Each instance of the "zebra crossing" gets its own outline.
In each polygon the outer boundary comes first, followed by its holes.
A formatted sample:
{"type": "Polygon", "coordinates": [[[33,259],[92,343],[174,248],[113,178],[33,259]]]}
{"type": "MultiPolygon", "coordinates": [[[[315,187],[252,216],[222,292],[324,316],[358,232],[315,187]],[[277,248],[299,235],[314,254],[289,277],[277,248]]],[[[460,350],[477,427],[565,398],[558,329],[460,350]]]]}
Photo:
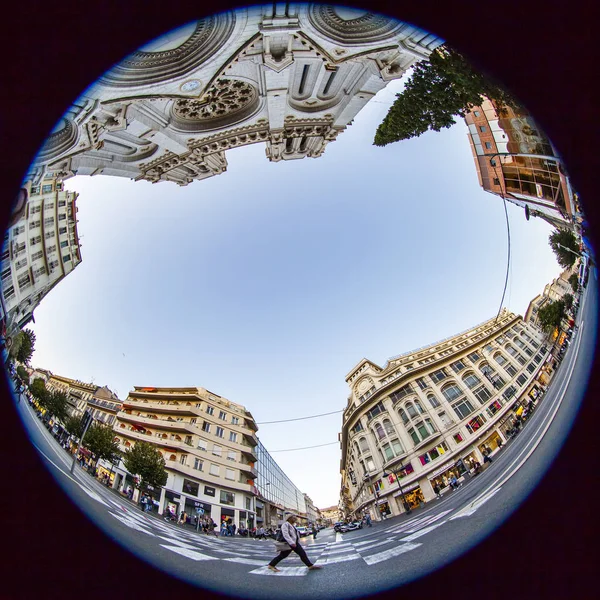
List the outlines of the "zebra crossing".
{"type": "MultiPolygon", "coordinates": [[[[108,512],[123,525],[153,538],[162,548],[190,561],[211,563],[216,561],[249,566],[248,573],[254,575],[279,576],[306,576],[308,571],[297,555],[293,553],[278,565],[279,572],[274,572],[267,568],[267,564],[277,553],[272,542],[251,539],[231,539],[204,535],[171,525],[131,507],[119,505],[118,509],[112,509],[108,512]]],[[[304,546],[312,562],[321,566],[351,562],[369,566],[377,564],[418,548],[423,543],[419,539],[445,524],[451,511],[447,510],[436,514],[416,517],[373,534],[366,534],[354,541],[348,534],[337,534],[336,540],[315,541],[304,546]]]]}

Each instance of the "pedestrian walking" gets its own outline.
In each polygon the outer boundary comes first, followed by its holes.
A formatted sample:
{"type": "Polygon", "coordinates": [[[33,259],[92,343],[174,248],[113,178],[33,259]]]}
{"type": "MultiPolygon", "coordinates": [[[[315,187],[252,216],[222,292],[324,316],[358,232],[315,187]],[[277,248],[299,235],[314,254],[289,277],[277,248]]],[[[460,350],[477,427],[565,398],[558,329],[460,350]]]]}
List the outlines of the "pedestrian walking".
{"type": "Polygon", "coordinates": [[[438,499],[441,498],[440,489],[438,483],[434,483],[433,490],[435,493],[438,499]]]}
{"type": "Polygon", "coordinates": [[[318,531],[315,525],[313,523],[312,528],[312,536],[314,540],[315,538],[316,540],[318,531]]]}
{"type": "Polygon", "coordinates": [[[310,561],[300,543],[300,536],[295,526],[297,519],[295,515],[290,515],[282,525],[281,530],[275,545],[279,553],[268,565],[269,569],[276,572],[280,571],[276,566],[279,562],[287,557],[293,551],[299,556],[302,561],[310,570],[321,569],[322,567],[314,564],[310,561]]]}
{"type": "Polygon", "coordinates": [[[372,527],[371,517],[369,513],[366,516],[366,524],[370,527],[372,527]]]}
{"type": "Polygon", "coordinates": [[[235,523],[233,523],[231,527],[232,531],[232,536],[235,536],[236,532],[236,529],[237,527],[235,523]]]}

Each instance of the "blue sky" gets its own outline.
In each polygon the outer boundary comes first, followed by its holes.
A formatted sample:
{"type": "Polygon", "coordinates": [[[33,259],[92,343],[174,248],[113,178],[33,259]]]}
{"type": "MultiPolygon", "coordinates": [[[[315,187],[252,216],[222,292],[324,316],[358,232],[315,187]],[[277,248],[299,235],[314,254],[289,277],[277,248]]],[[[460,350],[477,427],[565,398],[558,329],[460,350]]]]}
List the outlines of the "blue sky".
{"type": "MultiPolygon", "coordinates": [[[[358,114],[353,124],[317,159],[269,163],[262,143],[227,152],[228,173],[182,188],[170,183],[153,184],[100,176],[72,178],[65,187],[80,193],[78,215],[83,261],[42,303],[35,312],[37,342],[32,364],[63,375],[111,387],[123,400],[133,386],[201,386],[246,406],[258,422],[285,419],[344,409],[349,392],[343,377],[365,356],[381,365],[390,357],[447,337],[497,314],[505,278],[507,237],[503,201],[479,188],[464,122],[441,132],[379,148],[372,145],[375,130],[402,84],[394,81],[358,114]]],[[[291,479],[321,508],[338,503],[340,446],[336,445],[288,453],[279,450],[336,442],[341,426],[340,413],[323,418],[259,427],[259,437],[291,479]]],[[[546,241],[552,228],[540,219],[525,220],[523,209],[508,204],[512,241],[511,275],[504,305],[518,314],[561,271],[546,241]]]]}

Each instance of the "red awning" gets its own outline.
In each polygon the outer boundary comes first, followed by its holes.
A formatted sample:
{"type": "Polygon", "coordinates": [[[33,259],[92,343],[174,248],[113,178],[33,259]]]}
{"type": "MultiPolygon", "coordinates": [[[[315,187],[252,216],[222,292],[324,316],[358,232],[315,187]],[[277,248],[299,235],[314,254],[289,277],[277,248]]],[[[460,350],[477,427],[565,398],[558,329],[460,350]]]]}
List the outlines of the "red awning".
{"type": "Polygon", "coordinates": [[[79,452],[85,456],[91,457],[91,452],[87,449],[84,447],[80,447],[79,452]]]}

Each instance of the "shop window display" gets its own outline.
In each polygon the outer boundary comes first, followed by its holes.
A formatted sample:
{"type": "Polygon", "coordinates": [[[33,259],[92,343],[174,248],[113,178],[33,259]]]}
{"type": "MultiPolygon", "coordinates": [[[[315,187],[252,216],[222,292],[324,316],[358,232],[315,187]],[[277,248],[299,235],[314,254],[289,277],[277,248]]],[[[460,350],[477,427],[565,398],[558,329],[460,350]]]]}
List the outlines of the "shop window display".
{"type": "Polygon", "coordinates": [[[422,465],[425,465],[435,460],[448,451],[448,447],[446,443],[442,441],[442,443],[425,453],[418,457],[422,465]]]}
{"type": "Polygon", "coordinates": [[[481,413],[474,418],[469,421],[466,425],[468,432],[472,434],[476,432],[486,421],[486,420],[481,413]]]}

